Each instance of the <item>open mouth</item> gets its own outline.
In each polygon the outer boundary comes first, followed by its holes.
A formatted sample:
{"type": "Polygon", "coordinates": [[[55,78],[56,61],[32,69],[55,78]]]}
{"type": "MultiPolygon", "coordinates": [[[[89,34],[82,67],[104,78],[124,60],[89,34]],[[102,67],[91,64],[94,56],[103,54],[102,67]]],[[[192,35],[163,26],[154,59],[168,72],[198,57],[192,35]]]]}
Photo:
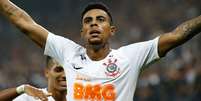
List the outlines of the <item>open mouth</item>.
{"type": "Polygon", "coordinates": [[[97,30],[92,30],[92,32],[91,30],[89,34],[93,37],[97,37],[101,32],[97,30]]]}
{"type": "Polygon", "coordinates": [[[64,87],[66,87],[67,86],[66,81],[60,81],[60,85],[64,87]]]}

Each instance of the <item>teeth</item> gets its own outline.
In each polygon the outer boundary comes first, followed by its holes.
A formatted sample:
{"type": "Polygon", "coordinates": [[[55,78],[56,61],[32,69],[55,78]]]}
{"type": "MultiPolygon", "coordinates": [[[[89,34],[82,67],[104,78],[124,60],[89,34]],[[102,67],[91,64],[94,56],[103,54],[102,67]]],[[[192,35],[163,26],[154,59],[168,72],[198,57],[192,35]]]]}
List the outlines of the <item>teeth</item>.
{"type": "Polygon", "coordinates": [[[90,34],[99,34],[101,32],[97,31],[91,31],[90,34]]]}
{"type": "Polygon", "coordinates": [[[60,82],[61,85],[65,85],[66,87],[66,82],[62,81],[64,82],[60,82]]]}

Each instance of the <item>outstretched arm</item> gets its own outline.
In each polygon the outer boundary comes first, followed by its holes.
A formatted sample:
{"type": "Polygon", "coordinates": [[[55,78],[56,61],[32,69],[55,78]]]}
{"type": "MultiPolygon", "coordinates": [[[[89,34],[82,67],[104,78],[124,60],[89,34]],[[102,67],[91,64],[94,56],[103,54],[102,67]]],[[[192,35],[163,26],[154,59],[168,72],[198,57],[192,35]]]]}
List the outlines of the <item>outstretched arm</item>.
{"type": "Polygon", "coordinates": [[[18,96],[24,93],[28,95],[32,96],[37,99],[39,99],[43,101],[48,101],[47,97],[52,95],[51,94],[51,93],[46,94],[41,90],[32,86],[28,85],[22,85],[24,86],[20,86],[15,88],[9,88],[2,91],[0,91],[0,101],[12,101],[16,98],[21,96],[18,96]]]}
{"type": "Polygon", "coordinates": [[[11,88],[1,91],[0,92],[0,101],[11,101],[15,98],[20,95],[20,93],[19,95],[16,91],[16,88],[11,88]]]}
{"type": "Polygon", "coordinates": [[[184,43],[189,40],[194,36],[201,32],[201,16],[199,16],[195,18],[185,22],[180,25],[174,30],[172,32],[166,33],[160,36],[158,50],[158,52],[160,56],[164,56],[167,52],[176,47],[184,43]]]}
{"type": "Polygon", "coordinates": [[[41,26],[36,23],[25,11],[21,9],[11,2],[9,1],[11,0],[0,0],[0,12],[7,18],[24,33],[31,39],[35,42],[41,47],[44,47],[45,45],[46,40],[48,33],[48,31],[41,26]]]}

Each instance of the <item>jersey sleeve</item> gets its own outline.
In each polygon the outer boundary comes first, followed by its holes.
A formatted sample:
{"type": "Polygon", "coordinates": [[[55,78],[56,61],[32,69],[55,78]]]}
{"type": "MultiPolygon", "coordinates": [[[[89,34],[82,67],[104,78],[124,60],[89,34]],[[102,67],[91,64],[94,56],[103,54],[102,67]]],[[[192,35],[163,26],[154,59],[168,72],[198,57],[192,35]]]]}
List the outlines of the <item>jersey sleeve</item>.
{"type": "Polygon", "coordinates": [[[54,58],[61,64],[65,63],[64,62],[64,57],[66,58],[70,58],[72,55],[75,49],[78,45],[72,41],[68,39],[54,34],[50,32],[49,32],[46,42],[44,53],[46,55],[50,56],[54,58]]]}
{"type": "Polygon", "coordinates": [[[155,61],[160,59],[158,52],[158,45],[159,37],[155,38],[155,39],[143,42],[136,43],[121,47],[120,49],[125,56],[129,58],[130,64],[135,65],[137,65],[137,68],[138,66],[140,70],[143,67],[145,67],[151,63],[155,61]]]}
{"type": "MultiPolygon", "coordinates": [[[[11,101],[42,101],[40,99],[36,99],[32,96],[29,95],[25,93],[21,95],[20,95],[11,101]]],[[[55,101],[52,96],[49,96],[48,99],[48,101],[55,101]]],[[[45,88],[46,89],[40,89],[45,93],[47,93],[47,89],[45,88]]]]}
{"type": "MultiPolygon", "coordinates": [[[[32,96],[28,96],[27,94],[24,94],[20,95],[11,101],[31,101],[30,98],[32,96]]],[[[32,99],[33,99],[33,98],[32,97],[32,99]]]]}

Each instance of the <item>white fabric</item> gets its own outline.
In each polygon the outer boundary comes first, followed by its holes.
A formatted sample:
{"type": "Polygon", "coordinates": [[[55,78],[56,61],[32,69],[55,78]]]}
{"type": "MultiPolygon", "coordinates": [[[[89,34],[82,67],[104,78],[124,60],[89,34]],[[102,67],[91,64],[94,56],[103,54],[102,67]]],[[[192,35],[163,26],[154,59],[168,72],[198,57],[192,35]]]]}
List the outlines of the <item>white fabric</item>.
{"type": "Polygon", "coordinates": [[[46,43],[44,54],[51,56],[58,60],[63,67],[66,73],[68,90],[67,99],[69,101],[91,101],[94,97],[100,100],[105,101],[133,101],[133,96],[135,91],[137,79],[141,68],[146,66],[152,62],[159,59],[157,50],[159,37],[149,41],[137,43],[125,46],[115,50],[113,48],[111,51],[103,60],[98,61],[94,61],[89,58],[86,53],[86,49],[70,40],[66,38],[49,33],[46,43]],[[88,92],[94,92],[92,94],[88,92]]]}
{"type": "MultiPolygon", "coordinates": [[[[42,100],[37,100],[33,97],[28,95],[25,93],[15,98],[13,101],[40,101],[42,100]]],[[[48,101],[55,101],[53,97],[51,96],[49,96],[48,99],[48,101]]],[[[46,93],[48,92],[46,88],[42,89],[43,92],[46,93]]]]}

